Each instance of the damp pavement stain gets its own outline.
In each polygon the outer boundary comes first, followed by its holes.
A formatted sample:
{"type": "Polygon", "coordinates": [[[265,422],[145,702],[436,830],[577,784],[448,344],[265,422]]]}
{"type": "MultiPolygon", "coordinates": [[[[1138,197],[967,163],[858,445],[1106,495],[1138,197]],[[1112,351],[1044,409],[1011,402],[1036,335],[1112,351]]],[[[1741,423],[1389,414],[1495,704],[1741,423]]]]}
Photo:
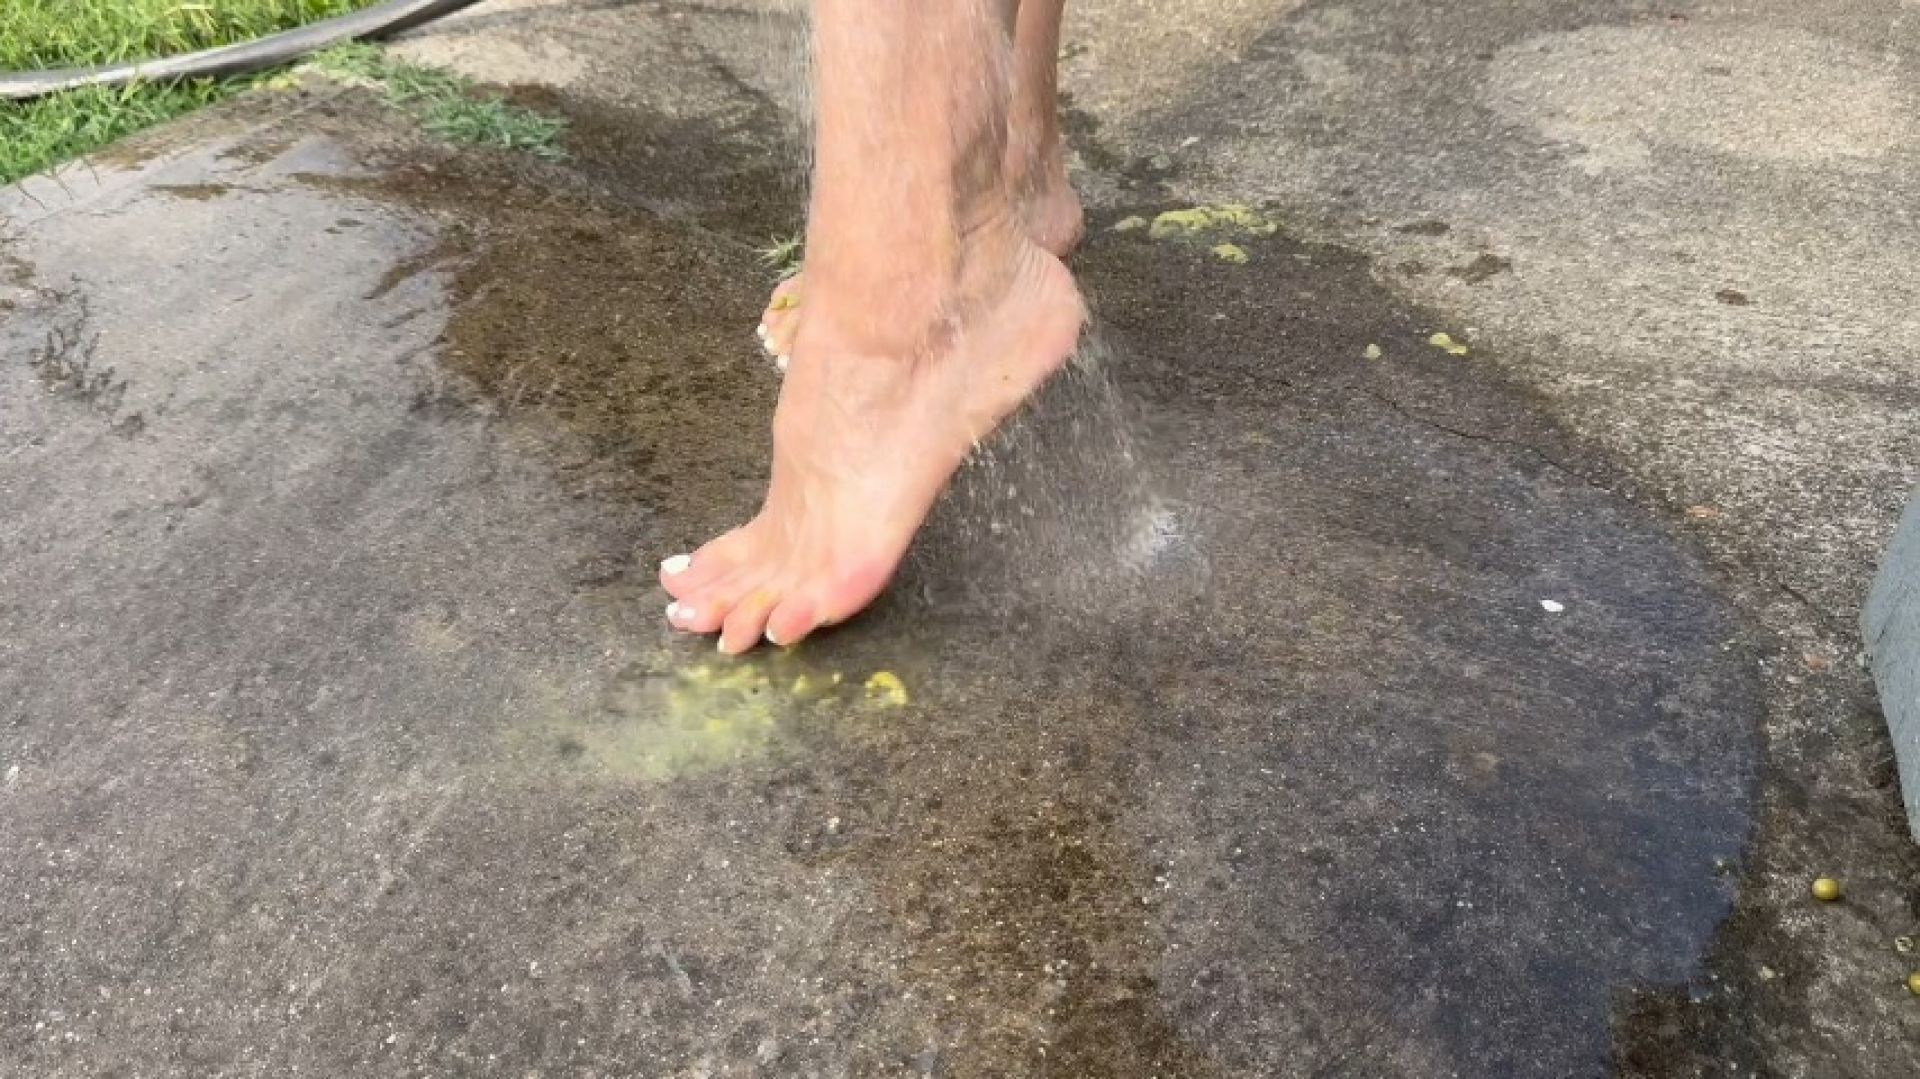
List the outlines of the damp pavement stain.
{"type": "Polygon", "coordinates": [[[1618,1003],[1638,992],[1698,993],[1699,961],[1729,906],[1751,814],[1757,684],[1745,634],[1683,544],[1610,489],[1610,473],[1490,371],[1424,345],[1438,319],[1384,293],[1360,258],[1270,231],[1244,266],[1113,223],[1183,208],[1148,202],[1101,212],[1074,264],[1097,314],[1081,356],[956,482],[896,585],[869,615],[794,650],[727,660],[663,627],[653,565],[753,511],[764,474],[765,420],[778,386],[751,337],[772,276],[755,261],[783,197],[753,123],[718,129],[549,101],[570,123],[568,166],[435,147],[351,95],[268,125],[214,126],[58,192],[5,195],[10,257],[24,268],[0,363],[0,544],[0,762],[5,764],[0,923],[0,1050],[34,1074],[456,1071],[997,1076],[1595,1074],[1618,1056],[1618,1003]],[[23,347],[113,375],[110,398],[45,393],[23,347]],[[687,152],[627,169],[619,125],[687,152]]]}
{"type": "Polygon", "coordinates": [[[505,737],[524,744],[531,739],[543,744],[558,762],[616,780],[662,781],[734,765],[791,759],[809,737],[844,741],[873,737],[890,714],[906,707],[910,698],[904,682],[890,670],[850,679],[845,672],[814,667],[789,651],[715,663],[684,664],[684,657],[664,653],[630,666],[609,682],[595,710],[578,712],[563,695],[556,695],[544,723],[512,727],[505,737]]]}

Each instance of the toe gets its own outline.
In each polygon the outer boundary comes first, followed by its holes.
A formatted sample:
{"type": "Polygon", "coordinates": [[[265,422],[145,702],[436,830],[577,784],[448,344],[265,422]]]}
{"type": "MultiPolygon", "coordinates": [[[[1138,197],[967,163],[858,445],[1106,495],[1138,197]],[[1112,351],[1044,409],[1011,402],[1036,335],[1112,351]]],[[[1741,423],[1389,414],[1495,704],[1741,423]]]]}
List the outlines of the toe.
{"type": "Polygon", "coordinates": [[[709,542],[690,555],[676,555],[662,561],[659,568],[659,582],[666,591],[677,600],[688,600],[736,571],[743,561],[748,541],[743,529],[735,529],[709,542]]]}
{"type": "Polygon", "coordinates": [[[799,276],[795,274],[778,283],[772,293],[768,306],[769,312],[776,313],[786,312],[797,306],[799,301],[799,276]]]}
{"type": "Polygon", "coordinates": [[[691,633],[711,632],[711,629],[700,628],[712,620],[704,616],[700,608],[694,602],[677,600],[667,604],[665,610],[666,619],[674,629],[691,633]]]}
{"type": "Polygon", "coordinates": [[[685,553],[673,555],[662,560],[658,568],[658,579],[662,586],[672,594],[679,590],[684,589],[688,574],[692,567],[693,556],[685,553]]]}
{"type": "Polygon", "coordinates": [[[757,332],[763,348],[778,361],[790,355],[793,339],[797,330],[800,301],[799,278],[795,276],[783,282],[776,288],[763,316],[757,332]]]}
{"type": "Polygon", "coordinates": [[[684,632],[703,635],[716,632],[723,623],[727,609],[726,605],[717,601],[704,602],[695,601],[676,601],[667,605],[667,619],[674,628],[684,632]]]}
{"type": "Polygon", "coordinates": [[[794,318],[785,318],[769,327],[769,334],[764,343],[768,352],[778,361],[790,357],[798,327],[798,320],[794,318]]]}
{"type": "Polygon", "coordinates": [[[811,633],[820,624],[813,601],[803,596],[794,596],[784,600],[775,607],[768,619],[764,633],[766,639],[775,646],[788,647],[798,643],[811,633]]]}
{"type": "Polygon", "coordinates": [[[673,619],[677,627],[692,633],[709,634],[719,632],[737,606],[754,592],[766,575],[756,567],[747,565],[681,600],[681,618],[673,619]]]}
{"type": "Polygon", "coordinates": [[[718,645],[720,651],[734,655],[746,652],[757,644],[765,631],[769,615],[776,605],[779,596],[764,588],[751,591],[732,607],[725,617],[718,645]]]}

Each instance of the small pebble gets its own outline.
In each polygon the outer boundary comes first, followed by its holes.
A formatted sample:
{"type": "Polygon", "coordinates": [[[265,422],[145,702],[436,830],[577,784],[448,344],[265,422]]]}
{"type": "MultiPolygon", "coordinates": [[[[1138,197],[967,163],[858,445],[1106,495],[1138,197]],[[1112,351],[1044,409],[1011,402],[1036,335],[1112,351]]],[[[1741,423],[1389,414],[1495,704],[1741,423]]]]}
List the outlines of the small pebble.
{"type": "Polygon", "coordinates": [[[1382,350],[1379,345],[1369,343],[1364,350],[1365,359],[1376,360],[1382,357],[1382,350]]]}
{"type": "Polygon", "coordinates": [[[1913,971],[1907,976],[1906,983],[1908,989],[1914,996],[1920,996],[1920,971],[1913,971]]]}
{"type": "Polygon", "coordinates": [[[1842,887],[1838,880],[1826,877],[1822,877],[1814,880],[1811,885],[1810,890],[1813,897],[1823,902],[1831,902],[1840,899],[1842,895],[1842,887]]]}
{"type": "Polygon", "coordinates": [[[1565,607],[1563,603],[1549,599],[1540,600],[1540,605],[1547,613],[1560,613],[1564,611],[1565,607]]]}

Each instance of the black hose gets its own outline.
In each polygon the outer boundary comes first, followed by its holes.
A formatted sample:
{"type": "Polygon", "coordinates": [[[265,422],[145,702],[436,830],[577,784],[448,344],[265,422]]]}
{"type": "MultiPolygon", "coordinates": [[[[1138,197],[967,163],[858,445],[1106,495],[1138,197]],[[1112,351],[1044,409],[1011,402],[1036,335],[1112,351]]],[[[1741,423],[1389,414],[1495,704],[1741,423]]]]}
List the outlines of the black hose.
{"type": "Polygon", "coordinates": [[[392,35],[474,4],[479,0],[385,0],[370,7],[251,41],[165,58],[92,67],[0,74],[0,100],[26,100],[67,89],[95,85],[117,85],[136,80],[156,81],[241,75],[280,65],[340,42],[392,35]]]}

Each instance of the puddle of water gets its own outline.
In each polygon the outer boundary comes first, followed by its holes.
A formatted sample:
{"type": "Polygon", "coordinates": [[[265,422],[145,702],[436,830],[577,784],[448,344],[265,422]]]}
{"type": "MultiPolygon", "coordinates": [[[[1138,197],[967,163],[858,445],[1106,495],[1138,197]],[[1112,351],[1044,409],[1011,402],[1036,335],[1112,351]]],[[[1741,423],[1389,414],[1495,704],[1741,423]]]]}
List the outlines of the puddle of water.
{"type": "MultiPolygon", "coordinates": [[[[1145,231],[1096,235],[1076,263],[1108,318],[1073,366],[959,476],[895,591],[870,615],[798,652],[727,667],[672,650],[613,679],[590,716],[551,708],[529,726],[540,750],[620,780],[798,783],[809,818],[844,821],[841,837],[788,839],[791,857],[859,873],[915,984],[959,1002],[971,1033],[948,1059],[957,1070],[1011,1075],[1049,1051],[1054,1074],[1250,1073],[1364,1061],[1371,1070],[1422,1075],[1470,1059],[1551,1075],[1579,1071],[1606,1055],[1612,994],[1621,986],[1686,979],[1729,898],[1712,862],[1737,857],[1749,809],[1751,680],[1721,647],[1730,632],[1696,568],[1660,534],[1554,461],[1573,454],[1474,361],[1425,347],[1434,321],[1379,292],[1358,260],[1266,235],[1244,236],[1249,262],[1227,265],[1199,246],[1152,241],[1145,231]],[[910,705],[889,709],[893,686],[865,687],[876,671],[900,674],[910,705]],[[1560,960],[1572,939],[1592,956],[1580,969],[1560,960]],[[1433,992],[1399,1011],[1409,979],[1433,992]],[[1361,359],[1373,341],[1392,359],[1361,359]]],[[[456,301],[441,360],[509,423],[564,431],[575,448],[557,467],[566,489],[611,511],[642,514],[661,551],[680,550],[748,514],[760,495],[775,380],[750,337],[768,282],[752,264],[752,234],[721,235],[732,192],[676,223],[630,207],[674,202],[648,193],[613,205],[507,185],[444,162],[431,172],[401,168],[369,188],[443,216],[456,301]]]]}

